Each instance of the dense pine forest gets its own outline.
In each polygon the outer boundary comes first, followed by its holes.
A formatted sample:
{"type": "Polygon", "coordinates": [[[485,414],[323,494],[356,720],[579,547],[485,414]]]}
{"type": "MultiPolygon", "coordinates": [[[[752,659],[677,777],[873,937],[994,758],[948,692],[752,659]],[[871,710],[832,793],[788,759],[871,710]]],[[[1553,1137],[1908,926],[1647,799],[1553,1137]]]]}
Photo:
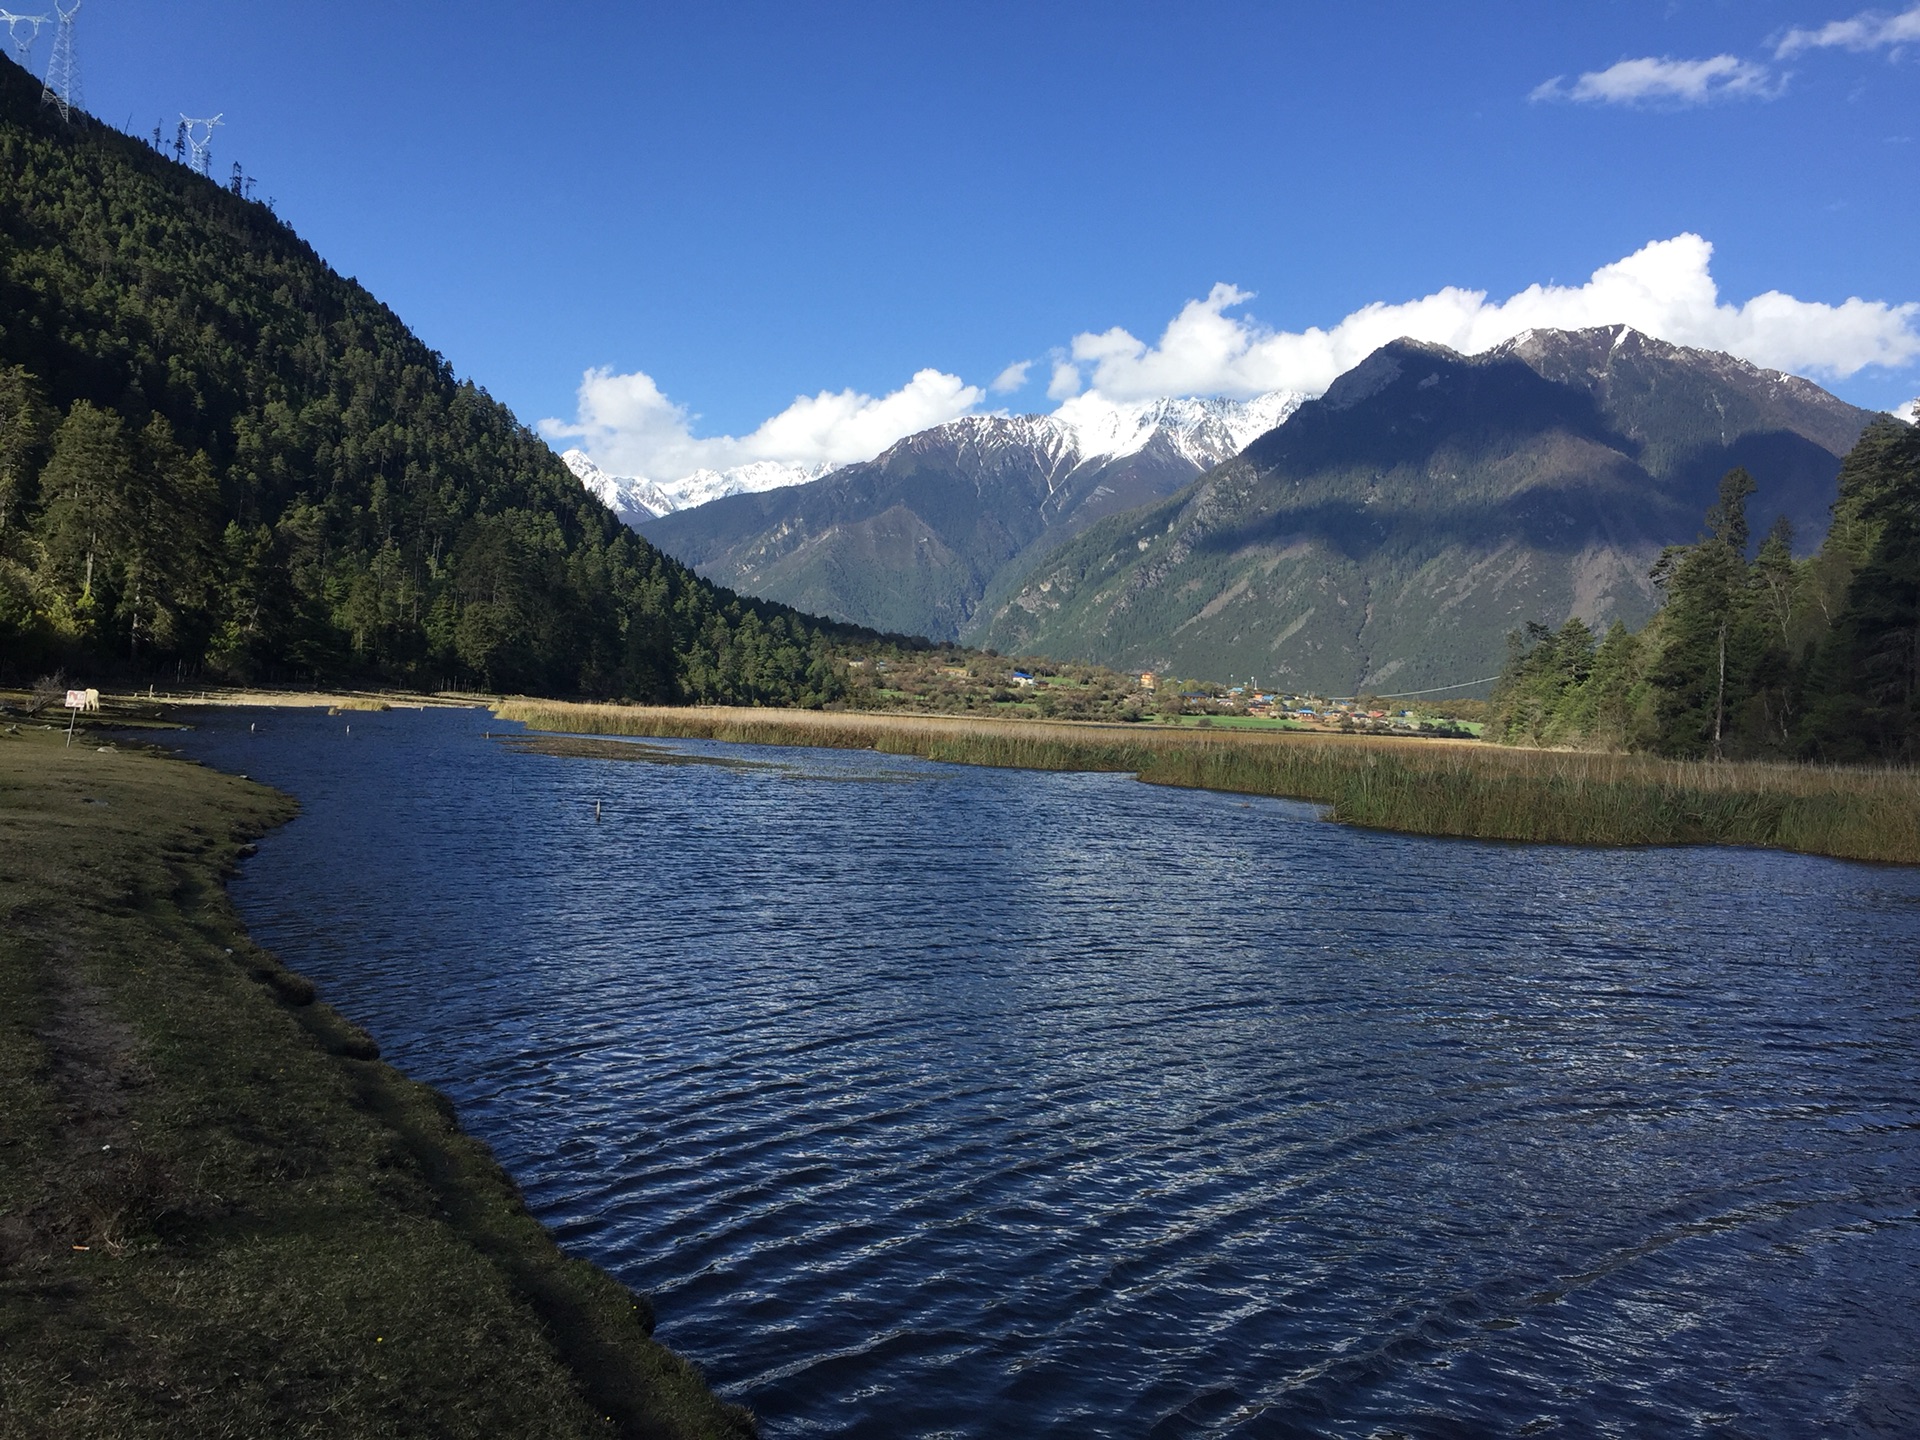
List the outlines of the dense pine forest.
{"type": "Polygon", "coordinates": [[[1754,482],[1741,468],[1727,473],[1698,543],[1666,550],[1653,574],[1664,600],[1655,618],[1637,634],[1617,624],[1601,638],[1575,617],[1555,631],[1535,623],[1511,640],[1512,653],[1494,696],[1489,737],[1517,743],[1644,751],[1678,757],[1814,759],[1833,762],[1920,761],[1920,429],[1889,418],[1871,424],[1843,463],[1830,533],[1813,558],[1794,560],[1790,528],[1777,522],[1754,548],[1746,511],[1754,482]]]}
{"type": "Polygon", "coordinates": [[[141,678],[187,674],[241,681],[353,680],[661,700],[820,705],[844,690],[842,656],[879,638],[716,589],[636,536],[584,490],[537,436],[411,334],[393,313],[321,259],[266,207],[79,112],[64,123],[26,71],[0,60],[0,681],[60,668],[141,678]]]}

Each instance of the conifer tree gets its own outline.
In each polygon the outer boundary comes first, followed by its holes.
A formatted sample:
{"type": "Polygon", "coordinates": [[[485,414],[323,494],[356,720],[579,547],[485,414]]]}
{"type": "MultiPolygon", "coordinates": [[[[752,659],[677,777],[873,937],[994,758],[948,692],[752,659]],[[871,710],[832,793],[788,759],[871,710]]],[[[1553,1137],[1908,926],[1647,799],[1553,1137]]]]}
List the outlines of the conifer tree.
{"type": "Polygon", "coordinates": [[[1839,762],[1920,760],[1920,430],[1889,418],[1870,425],[1843,463],[1832,525],[1819,553],[1808,561],[1793,558],[1791,527],[1782,519],[1768,532],[1751,564],[1744,559],[1751,480],[1740,470],[1726,475],[1700,542],[1664,552],[1653,574],[1666,602],[1641,635],[1613,625],[1581,679],[1568,654],[1579,633],[1533,625],[1513,638],[1508,665],[1495,691],[1490,736],[1513,743],[1575,743],[1688,756],[1801,756],[1839,762]]]}
{"type": "Polygon", "coordinates": [[[1805,664],[1795,637],[1803,631],[1801,597],[1805,570],[1792,557],[1792,526],[1781,516],[1767,534],[1751,567],[1745,625],[1738,647],[1750,667],[1741,680],[1746,703],[1735,716],[1743,753],[1786,753],[1795,741],[1805,664]]]}
{"type": "Polygon", "coordinates": [[[1813,754],[1836,760],[1920,758],[1920,430],[1891,420],[1872,425],[1843,468],[1832,544],[1849,563],[1850,573],[1843,603],[1813,666],[1807,745],[1813,754]]]}
{"type": "Polygon", "coordinates": [[[35,477],[54,418],[38,381],[23,366],[0,366],[0,555],[5,553],[24,509],[32,502],[35,477]]]}
{"type": "Polygon", "coordinates": [[[1637,748],[1642,741],[1644,690],[1642,671],[1645,646],[1641,637],[1629,631],[1622,622],[1615,620],[1594,655],[1590,677],[1582,689],[1578,712],[1578,732],[1588,744],[1605,749],[1637,748]]]}
{"type": "Polygon", "coordinates": [[[1662,648],[1649,676],[1657,693],[1655,747],[1667,755],[1724,757],[1729,733],[1729,716],[1744,700],[1742,681],[1751,659],[1741,652],[1742,625],[1748,601],[1748,570],[1744,554],[1749,532],[1744,506],[1756,487],[1745,469],[1734,469],[1721,479],[1718,501],[1708,514],[1708,534],[1693,546],[1669,549],[1655,573],[1667,593],[1661,626],[1662,648]]]}
{"type": "Polygon", "coordinates": [[[135,449],[136,473],[123,495],[127,531],[124,580],[116,617],[125,630],[128,658],[137,660],[147,653],[174,654],[189,642],[199,642],[204,619],[215,598],[219,496],[209,462],[203,453],[188,454],[178,443],[168,422],[156,413],[140,433],[135,449]]]}
{"type": "Polygon", "coordinates": [[[340,276],[267,212],[109,128],[50,121],[34,87],[0,66],[0,156],[6,157],[7,219],[0,240],[0,679],[19,681],[46,664],[115,662],[135,674],[168,661],[230,678],[310,681],[355,678],[438,686],[479,684],[555,694],[822,704],[841,692],[844,655],[880,637],[720,592],[617,522],[534,433],[447,365],[361,287],[340,276]]]}
{"type": "Polygon", "coordinates": [[[118,592],[118,569],[124,562],[135,524],[128,503],[128,485],[134,470],[133,449],[120,416],[83,400],[75,402],[56,434],[51,458],[39,480],[41,510],[38,527],[49,589],[65,604],[67,621],[82,634],[91,634],[103,615],[111,615],[118,592]]]}

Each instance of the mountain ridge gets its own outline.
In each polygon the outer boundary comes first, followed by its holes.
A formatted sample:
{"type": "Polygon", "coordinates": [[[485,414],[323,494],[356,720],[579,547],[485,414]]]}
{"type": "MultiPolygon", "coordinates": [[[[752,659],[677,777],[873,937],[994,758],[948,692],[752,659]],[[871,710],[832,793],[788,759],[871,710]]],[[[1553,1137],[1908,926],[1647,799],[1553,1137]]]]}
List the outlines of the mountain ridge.
{"type": "MultiPolygon", "coordinates": [[[[1053,413],[1015,416],[1002,412],[963,416],[902,438],[897,444],[975,419],[1000,419],[1029,423],[1052,438],[1052,443],[1076,447],[1082,461],[1097,458],[1117,459],[1138,452],[1163,435],[1170,448],[1203,468],[1240,449],[1252,438],[1278,422],[1306,397],[1280,390],[1241,401],[1183,397],[1117,403],[1092,394],[1069,398],[1053,413]]],[[[563,451],[562,458],[580,481],[632,526],[736,494],[754,493],[812,483],[849,465],[789,463],[762,459],[722,469],[698,468],[672,481],[611,474],[578,447],[563,451]]]]}
{"type": "Polygon", "coordinates": [[[1721,473],[1743,464],[1761,481],[1756,515],[1786,514],[1807,549],[1823,534],[1841,458],[1871,417],[1802,379],[1611,326],[1579,331],[1532,331],[1476,357],[1406,339],[1381,347],[1272,431],[1170,498],[1092,526],[995,601],[969,638],[1010,651],[1036,650],[1115,666],[1254,679],[1341,694],[1384,685],[1410,690],[1497,674],[1506,632],[1533,618],[1644,621],[1655,601],[1647,572],[1663,545],[1690,541],[1721,473]]]}
{"type": "Polygon", "coordinates": [[[640,524],[647,537],[715,582],[882,630],[953,641],[971,624],[983,598],[1012,569],[1027,569],[1049,550],[1107,514],[1165,495],[1291,413],[1303,397],[1278,391],[1246,401],[1179,399],[1118,404],[1091,396],[1068,401],[1052,415],[971,414],[904,438],[871,461],[846,466],[811,484],[730,496],[640,524]]]}

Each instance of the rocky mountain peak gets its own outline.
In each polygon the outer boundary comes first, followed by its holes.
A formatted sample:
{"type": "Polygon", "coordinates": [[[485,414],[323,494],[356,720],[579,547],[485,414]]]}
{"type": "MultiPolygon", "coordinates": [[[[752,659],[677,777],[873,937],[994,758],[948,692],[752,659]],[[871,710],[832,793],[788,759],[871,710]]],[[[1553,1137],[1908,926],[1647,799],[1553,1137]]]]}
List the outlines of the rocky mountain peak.
{"type": "Polygon", "coordinates": [[[657,517],[680,508],[672,497],[651,482],[637,477],[618,477],[607,474],[581,450],[574,448],[563,453],[562,460],[581,483],[625,523],[635,526],[644,519],[657,517]]]}
{"type": "Polygon", "coordinates": [[[1663,546],[1692,540],[1726,470],[1743,465],[1760,486],[1750,509],[1760,525],[1785,515],[1804,547],[1824,533],[1841,459],[1871,417],[1809,382],[1718,353],[1677,346],[1619,325],[1574,331],[1532,331],[1476,356],[1404,339],[1377,349],[1234,462],[1149,505],[1111,515],[996,587],[965,637],[1010,653],[1040,653],[1185,674],[1259,674],[1338,694],[1391,685],[1407,691],[1477,680],[1498,670],[1507,633],[1529,619],[1643,622],[1657,598],[1647,574],[1663,546]]]}
{"type": "MultiPolygon", "coordinates": [[[[1090,465],[1104,465],[1155,449],[1167,463],[1199,472],[1240,452],[1252,440],[1282,423],[1307,398],[1297,392],[1278,391],[1242,400],[1179,397],[1117,403],[1095,395],[1077,396],[1049,415],[970,414],[903,438],[870,463],[883,466],[911,457],[952,459],[963,466],[994,468],[1007,464],[1036,468],[1051,486],[1057,478],[1090,465]]],[[[669,481],[610,475],[576,448],[562,456],[578,478],[632,526],[729,496],[807,484],[849,467],[754,462],[722,470],[702,469],[669,481]]]]}

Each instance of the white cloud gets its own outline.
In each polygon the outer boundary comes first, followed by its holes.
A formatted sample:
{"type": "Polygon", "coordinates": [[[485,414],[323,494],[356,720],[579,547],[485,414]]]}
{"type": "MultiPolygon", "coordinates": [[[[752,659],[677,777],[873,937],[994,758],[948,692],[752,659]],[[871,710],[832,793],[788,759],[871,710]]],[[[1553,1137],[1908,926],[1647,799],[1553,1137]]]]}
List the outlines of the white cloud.
{"type": "Polygon", "coordinates": [[[993,381],[989,387],[992,392],[998,394],[1010,394],[1023,388],[1027,381],[1027,376],[1033,362],[1029,360],[1008,365],[993,381]]]}
{"type": "Polygon", "coordinates": [[[1404,335],[1477,354],[1533,328],[1580,328],[1623,323],[1673,343],[1726,351],[1770,368],[1848,376],[1869,365],[1900,366],[1920,355],[1920,305],[1850,299],[1839,305],[1802,301],[1773,290],[1738,305],[1722,303],[1710,272],[1712,245],[1697,235],[1683,233],[1600,268],[1583,286],[1532,286],[1502,301],[1490,302],[1486,292],[1449,287],[1411,301],[1365,305],[1330,328],[1287,333],[1227,313],[1252,297],[1231,285],[1215,285],[1206,298],[1187,302],[1152,346],[1119,328],[1075,337],[1066,378],[1058,370],[1048,393],[1062,399],[1083,384],[1112,400],[1130,400],[1172,395],[1253,395],[1286,388],[1316,394],[1379,346],[1404,335]]]}
{"type": "Polygon", "coordinates": [[[1586,103],[1700,105],[1727,98],[1771,98],[1780,91],[1766,66],[1725,54],[1701,60],[1678,60],[1667,57],[1626,58],[1604,70],[1584,73],[1569,87],[1560,75],[1534,88],[1529,98],[1535,102],[1558,100],[1586,103]]]}
{"type": "Polygon", "coordinates": [[[1816,28],[1791,28],[1775,47],[1776,58],[1784,59],[1811,49],[1840,48],[1858,52],[1920,41],[1920,5],[1892,16],[1877,11],[1865,11],[1849,19],[1830,22],[1816,28]]]}
{"type": "Polygon", "coordinates": [[[1892,413],[1909,424],[1920,425],[1920,398],[1916,398],[1902,406],[1897,407],[1892,413]]]}
{"type": "MultiPolygon", "coordinates": [[[[1843,378],[1869,366],[1900,367],[1920,359],[1920,304],[1851,299],[1833,305],[1769,291],[1736,304],[1722,300],[1711,272],[1712,244],[1691,233],[1652,243],[1598,270],[1582,285],[1533,285],[1500,301],[1481,291],[1450,286],[1412,300],[1368,304],[1328,327],[1277,331],[1238,311],[1254,296],[1226,283],[1185,304],[1151,344],[1120,328],[1082,333],[1050,357],[1049,398],[1062,404],[1082,395],[1116,403],[1181,396],[1250,397],[1280,390],[1317,394],[1383,344],[1407,336],[1474,355],[1532,329],[1627,325],[1672,343],[1728,352],[1769,368],[1843,378]]],[[[649,375],[597,369],[583,375],[574,420],[545,419],[538,428],[551,439],[579,444],[606,472],[670,484],[702,470],[726,470],[759,462],[818,468],[867,460],[905,436],[980,409],[989,392],[934,369],[920,370],[906,386],[878,398],[850,390],[803,396],[744,436],[698,437],[689,410],[666,397],[649,375]]],[[[991,388],[1004,394],[1037,361],[1004,369],[991,388]]]]}
{"type": "Polygon", "coordinates": [[[1083,386],[1080,371],[1071,363],[1062,359],[1055,362],[1047,390],[1048,398],[1058,401],[1065,401],[1079,394],[1083,386]]]}
{"type": "Polygon", "coordinates": [[[986,393],[955,376],[923,368],[904,387],[879,398],[849,390],[803,396],[745,436],[695,437],[690,411],[666,398],[651,377],[641,372],[618,374],[603,368],[586,371],[577,393],[575,420],[546,419],[538,427],[549,439],[574,441],[608,472],[660,481],[679,479],[701,469],[722,470],[762,460],[797,465],[838,465],[871,458],[900,438],[966,414],[983,402],[986,393]]]}

